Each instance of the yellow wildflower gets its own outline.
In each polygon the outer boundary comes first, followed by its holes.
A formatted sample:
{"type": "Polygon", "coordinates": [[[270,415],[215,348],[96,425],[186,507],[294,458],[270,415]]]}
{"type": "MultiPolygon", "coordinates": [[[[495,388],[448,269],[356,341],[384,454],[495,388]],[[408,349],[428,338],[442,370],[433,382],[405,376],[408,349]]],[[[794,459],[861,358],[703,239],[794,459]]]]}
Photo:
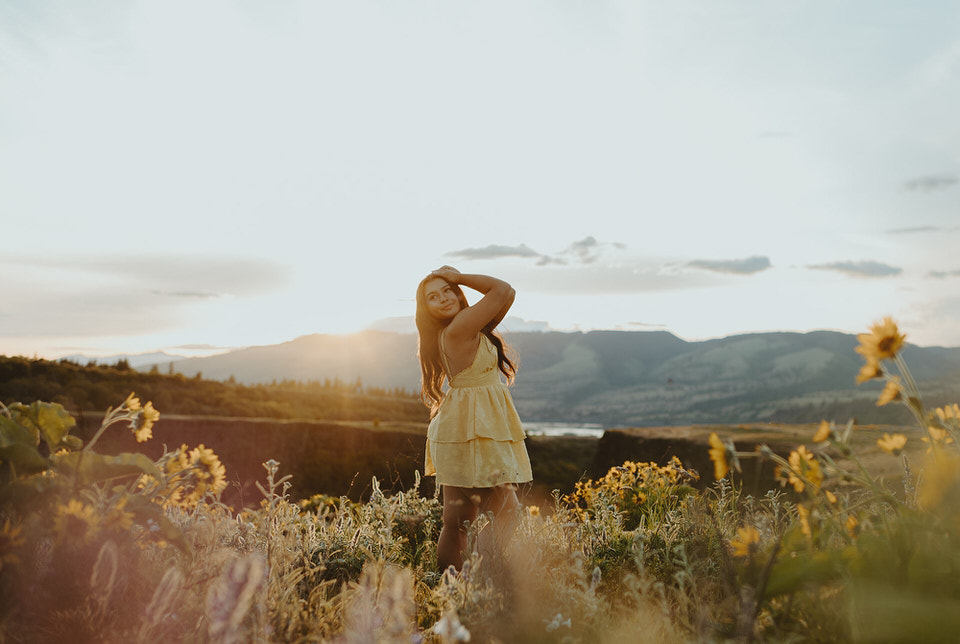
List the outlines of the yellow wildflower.
{"type": "Polygon", "coordinates": [[[205,491],[214,494],[222,492],[226,487],[226,471],[218,457],[212,450],[201,444],[190,452],[191,463],[199,467],[198,478],[205,491]]]}
{"type": "Polygon", "coordinates": [[[181,444],[177,451],[166,462],[164,466],[165,472],[169,475],[176,474],[190,467],[189,450],[186,444],[181,444]]]}
{"type": "Polygon", "coordinates": [[[846,519],[845,526],[851,537],[856,538],[860,531],[859,523],[855,516],[851,515],[846,519]]]}
{"type": "Polygon", "coordinates": [[[952,425],[955,428],[960,429],[960,406],[953,404],[940,408],[936,408],[934,411],[941,422],[944,426],[952,425]]]}
{"type": "Polygon", "coordinates": [[[877,406],[883,406],[891,402],[900,400],[903,389],[900,378],[896,376],[892,376],[887,382],[876,403],[877,406]]]}
{"type": "Polygon", "coordinates": [[[832,492],[828,490],[824,490],[824,493],[828,501],[832,504],[836,504],[837,502],[837,498],[832,492]]]}
{"type": "Polygon", "coordinates": [[[76,539],[82,542],[88,542],[93,540],[99,530],[99,519],[94,508],[76,499],[71,499],[67,505],[59,505],[54,520],[54,530],[60,540],[76,539]]]}
{"type": "Polygon", "coordinates": [[[905,435],[897,433],[892,435],[885,432],[883,437],[877,441],[878,446],[884,451],[895,456],[900,454],[902,451],[907,439],[905,435]]]}
{"type": "Polygon", "coordinates": [[[159,418],[159,412],[154,409],[151,402],[147,402],[142,408],[138,407],[137,414],[131,422],[131,429],[138,442],[144,442],[148,440],[152,437],[152,427],[159,418]]]}
{"type": "Polygon", "coordinates": [[[810,514],[808,509],[802,505],[797,505],[796,507],[801,527],[801,532],[809,538],[812,534],[809,518],[810,514]]]}
{"type": "Polygon", "coordinates": [[[122,497],[109,511],[103,519],[103,530],[113,530],[119,532],[123,532],[128,530],[133,526],[134,514],[125,509],[128,497],[122,497]]]}
{"type": "Polygon", "coordinates": [[[858,384],[868,380],[881,377],[883,373],[878,360],[868,359],[861,369],[856,378],[858,384]]]}
{"type": "Polygon", "coordinates": [[[787,482],[793,485],[796,492],[803,492],[807,481],[816,488],[819,488],[823,478],[822,472],[819,463],[812,453],[808,452],[804,446],[801,446],[796,450],[790,453],[789,460],[791,470],[788,474],[787,482]]]}
{"type": "Polygon", "coordinates": [[[830,425],[826,420],[822,420],[819,425],[818,429],[813,438],[813,442],[822,442],[827,440],[831,434],[831,430],[830,425]]]}
{"type": "Polygon", "coordinates": [[[127,398],[124,402],[122,406],[129,411],[136,412],[140,410],[141,406],[139,398],[134,395],[136,394],[132,392],[127,398]]]}
{"type": "Polygon", "coordinates": [[[929,424],[928,428],[929,438],[925,436],[920,439],[924,442],[931,443],[931,447],[928,449],[928,453],[932,450],[934,445],[945,444],[949,444],[953,442],[953,438],[949,436],[948,432],[945,430],[929,424]]]}
{"type": "Polygon", "coordinates": [[[715,432],[712,432],[709,437],[709,442],[710,446],[709,453],[710,458],[714,464],[716,481],[725,477],[729,471],[730,467],[727,457],[727,448],[715,432]]]}
{"type": "Polygon", "coordinates": [[[955,513],[960,493],[960,454],[942,450],[934,453],[933,457],[928,460],[923,471],[924,475],[920,480],[918,488],[918,505],[926,511],[943,513],[945,509],[955,513]]]}
{"type": "Polygon", "coordinates": [[[759,542],[760,538],[759,532],[752,526],[744,526],[737,529],[737,539],[729,541],[733,551],[733,556],[738,557],[745,557],[749,555],[752,549],[754,549],[759,542]]]}
{"type": "Polygon", "coordinates": [[[527,511],[529,516],[534,517],[540,517],[540,510],[539,506],[532,505],[527,507],[527,511]]]}
{"type": "Polygon", "coordinates": [[[891,317],[885,317],[882,322],[871,325],[869,333],[859,334],[858,339],[861,344],[855,349],[868,361],[878,362],[881,360],[894,358],[903,345],[906,336],[900,333],[896,324],[891,317]]]}
{"type": "Polygon", "coordinates": [[[0,571],[4,566],[16,564],[20,562],[19,556],[14,551],[14,549],[24,544],[26,540],[22,535],[22,527],[12,525],[11,520],[7,519],[0,530],[0,571]]]}

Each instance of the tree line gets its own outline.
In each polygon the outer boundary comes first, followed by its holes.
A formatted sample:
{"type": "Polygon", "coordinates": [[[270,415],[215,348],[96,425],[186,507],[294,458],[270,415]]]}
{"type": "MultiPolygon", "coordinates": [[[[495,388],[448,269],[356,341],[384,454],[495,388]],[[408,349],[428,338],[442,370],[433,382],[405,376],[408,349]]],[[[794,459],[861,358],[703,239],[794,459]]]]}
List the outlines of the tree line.
{"type": "Polygon", "coordinates": [[[286,379],[263,384],[243,385],[232,377],[225,381],[205,380],[200,372],[192,377],[174,372],[172,366],[164,374],[156,365],[147,373],[134,370],[125,359],[111,365],[101,365],[92,361],[85,365],[69,360],[50,360],[0,356],[0,402],[7,404],[14,402],[28,403],[39,400],[61,403],[70,412],[103,411],[122,402],[132,391],[145,401],[150,400],[161,413],[171,414],[364,421],[424,421],[428,413],[416,394],[400,388],[365,387],[360,379],[348,383],[339,379],[303,382],[286,379]]]}

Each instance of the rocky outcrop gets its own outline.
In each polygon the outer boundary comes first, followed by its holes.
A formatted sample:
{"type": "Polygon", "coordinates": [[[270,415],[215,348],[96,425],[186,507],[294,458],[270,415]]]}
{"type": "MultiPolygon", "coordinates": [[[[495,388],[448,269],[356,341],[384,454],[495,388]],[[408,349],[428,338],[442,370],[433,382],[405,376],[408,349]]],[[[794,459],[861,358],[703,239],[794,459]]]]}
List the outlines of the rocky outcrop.
{"type": "MultiPolygon", "coordinates": [[[[409,489],[414,483],[416,469],[422,472],[425,437],[423,433],[370,429],[349,424],[316,421],[182,416],[164,415],[153,428],[154,438],[145,443],[137,444],[130,432],[117,425],[107,431],[94,448],[103,453],[139,451],[154,459],[159,458],[166,447],[174,449],[185,443],[190,449],[202,443],[217,454],[226,470],[229,485],[222,498],[225,503],[234,507],[257,505],[262,498],[254,482],[265,483],[266,471],[262,464],[270,459],[280,462],[279,475],[293,474],[289,495],[294,500],[321,493],[337,496],[345,495],[357,500],[370,496],[372,476],[376,476],[385,491],[409,489]]],[[[100,416],[87,414],[80,419],[78,435],[86,441],[100,425],[100,416]]],[[[423,494],[432,494],[432,479],[427,479],[421,489],[423,494]]]]}
{"type": "MultiPolygon", "coordinates": [[[[256,506],[262,498],[255,482],[265,483],[264,461],[272,459],[280,463],[279,476],[291,474],[289,497],[294,500],[320,493],[359,500],[369,498],[372,477],[376,477],[385,493],[409,490],[415,483],[417,471],[423,472],[426,427],[412,426],[408,432],[366,427],[357,424],[314,421],[163,415],[153,428],[154,437],[146,443],[136,443],[131,433],[121,426],[113,426],[99,440],[95,448],[100,453],[141,452],[153,459],[160,458],[165,448],[174,449],[185,443],[190,449],[202,443],[217,454],[226,470],[229,486],[222,496],[223,501],[234,508],[256,506]]],[[[532,436],[526,440],[535,482],[521,492],[538,503],[548,501],[552,489],[570,492],[577,481],[587,475],[598,442],[597,438],[532,436]]],[[[87,442],[100,426],[102,414],[85,414],[78,418],[78,435],[87,442]]],[[[427,496],[434,494],[434,478],[422,478],[420,493],[427,496]]]]}

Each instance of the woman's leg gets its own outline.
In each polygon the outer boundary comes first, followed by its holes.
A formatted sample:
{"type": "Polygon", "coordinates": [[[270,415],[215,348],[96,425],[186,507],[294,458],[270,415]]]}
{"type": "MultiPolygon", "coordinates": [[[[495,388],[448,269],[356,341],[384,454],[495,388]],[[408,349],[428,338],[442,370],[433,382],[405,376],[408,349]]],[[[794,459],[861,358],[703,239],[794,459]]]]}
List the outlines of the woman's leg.
{"type": "Polygon", "coordinates": [[[462,569],[468,542],[468,527],[476,520],[482,496],[478,495],[476,490],[447,486],[443,486],[442,490],[443,500],[443,522],[437,548],[438,568],[442,572],[452,565],[458,571],[462,569]]]}
{"type": "Polygon", "coordinates": [[[437,548],[438,567],[442,571],[452,564],[458,572],[462,567],[468,544],[468,530],[480,512],[491,515],[491,525],[485,527],[478,536],[478,547],[482,555],[495,555],[509,539],[516,527],[517,513],[521,508],[514,483],[489,488],[462,488],[443,485],[443,522],[437,548]]]}
{"type": "Polygon", "coordinates": [[[482,490],[480,506],[480,512],[491,515],[491,524],[484,529],[479,536],[479,546],[481,553],[486,554],[497,555],[511,537],[516,527],[518,518],[517,514],[521,507],[514,484],[506,484],[482,490]]]}

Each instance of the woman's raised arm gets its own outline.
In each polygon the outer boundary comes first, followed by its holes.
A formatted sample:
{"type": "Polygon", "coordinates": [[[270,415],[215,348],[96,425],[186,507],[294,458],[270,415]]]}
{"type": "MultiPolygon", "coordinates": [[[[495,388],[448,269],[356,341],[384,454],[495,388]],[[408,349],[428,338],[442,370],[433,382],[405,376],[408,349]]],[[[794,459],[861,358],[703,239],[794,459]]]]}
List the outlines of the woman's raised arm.
{"type": "Polygon", "coordinates": [[[444,266],[433,273],[443,278],[482,293],[483,297],[475,304],[463,310],[453,319],[445,332],[447,337],[464,340],[476,335],[486,328],[491,330],[502,320],[513,303],[516,292],[507,282],[491,276],[476,274],[463,274],[448,266],[444,266]]]}

